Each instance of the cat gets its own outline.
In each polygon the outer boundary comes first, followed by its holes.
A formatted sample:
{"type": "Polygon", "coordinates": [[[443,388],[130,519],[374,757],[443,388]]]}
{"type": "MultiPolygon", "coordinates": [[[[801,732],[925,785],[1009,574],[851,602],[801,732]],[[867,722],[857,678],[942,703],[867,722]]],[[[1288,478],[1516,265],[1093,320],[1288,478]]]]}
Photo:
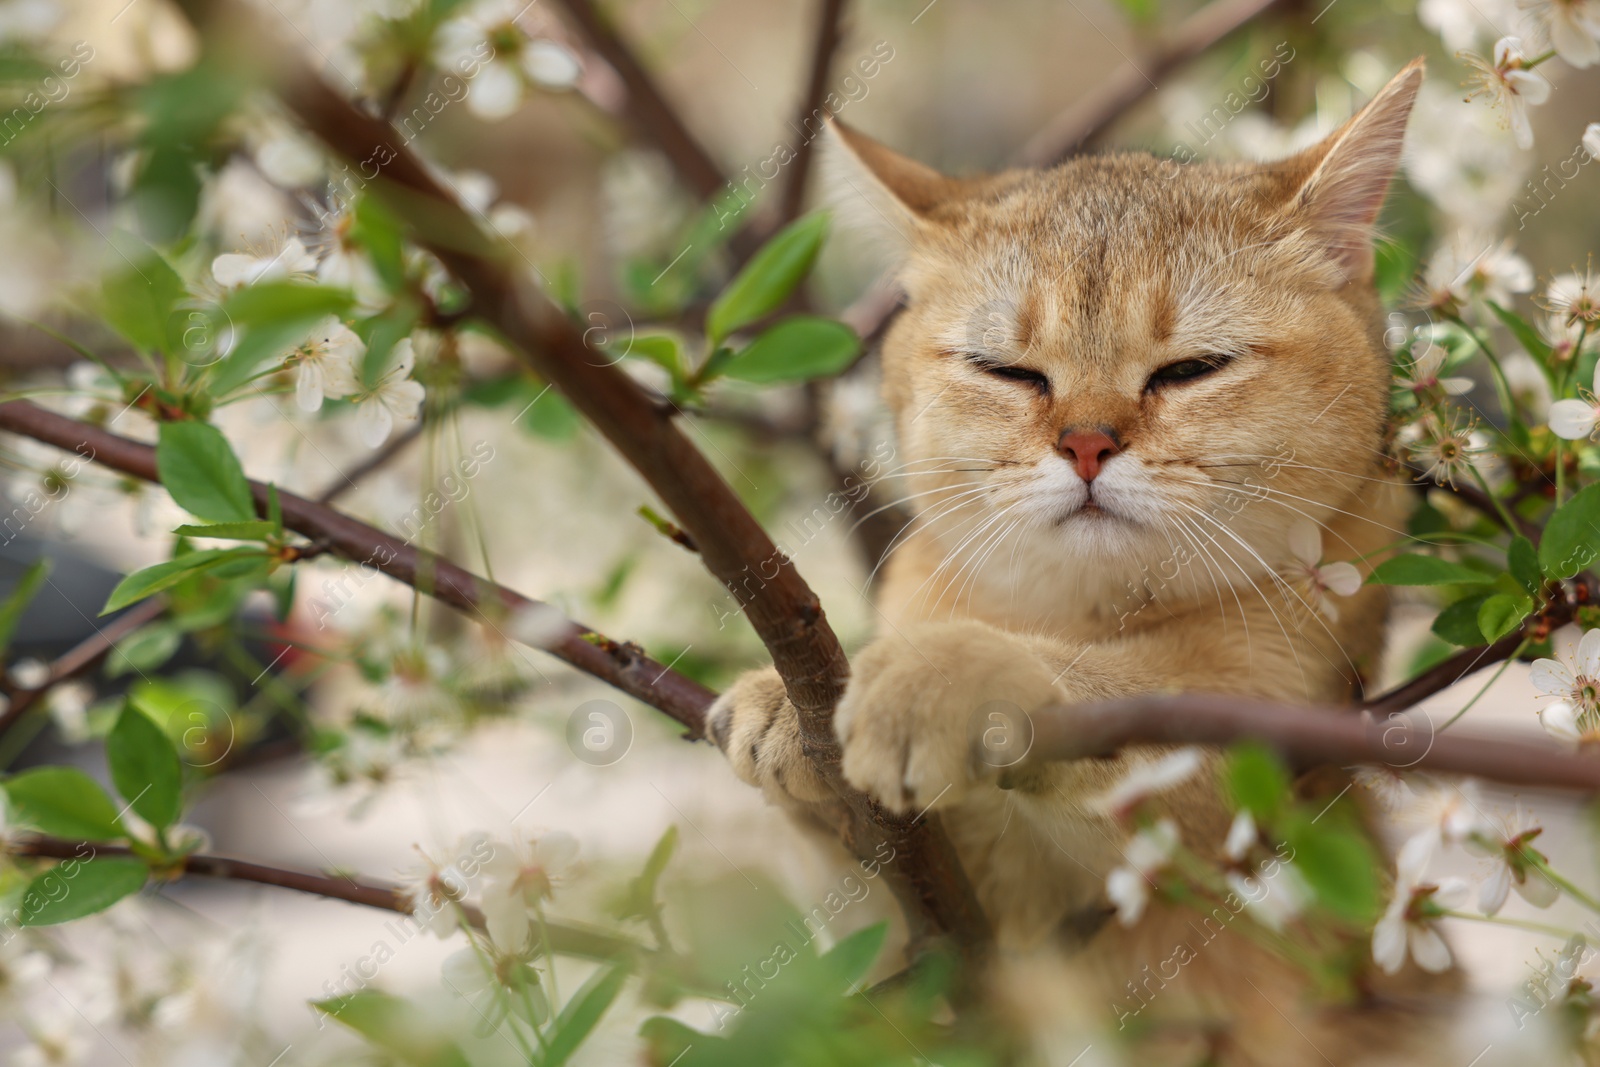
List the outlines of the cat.
{"type": "MultiPolygon", "coordinates": [[[[887,562],[876,605],[883,635],[857,654],[835,721],[845,779],[896,812],[940,811],[1004,951],[1014,959],[1053,945],[1091,1002],[1109,1005],[1113,1030],[1133,1003],[1146,1039],[1130,1062],[1263,1064],[1417,1062],[1424,1032],[1401,1012],[1311,1005],[1303,976],[1239,935],[1204,944],[1158,992],[1146,976],[1198,933],[1193,912],[1155,905],[1130,927],[1108,917],[1107,873],[1122,861],[1128,834],[1095,800],[1158,753],[1147,748],[1014,774],[973,755],[994,713],[1162,691],[1204,691],[1304,703],[1349,702],[1378,667],[1387,609],[1383,588],[1366,584],[1342,598],[1319,586],[1312,564],[1375,556],[1404,528],[1408,494],[1383,466],[1391,371],[1374,283],[1373,228],[1401,156],[1405,125],[1423,75],[1417,60],[1323,142],[1274,164],[1178,162],[1130,152],[1077,157],[1054,168],[950,179],[836,122],[831,127],[827,175],[848,225],[880,230],[897,249],[905,306],[882,341],[883,394],[895,417],[904,492],[917,516],[887,562]]],[[[712,707],[709,730],[739,776],[786,805],[826,802],[831,792],[802,755],[795,714],[774,671],[746,673],[712,707]]],[[[1208,768],[1154,799],[1189,850],[1216,856],[1232,819],[1208,768]]],[[[1432,978],[1410,969],[1391,986],[1406,993],[1455,988],[1460,975],[1432,978]]]]}

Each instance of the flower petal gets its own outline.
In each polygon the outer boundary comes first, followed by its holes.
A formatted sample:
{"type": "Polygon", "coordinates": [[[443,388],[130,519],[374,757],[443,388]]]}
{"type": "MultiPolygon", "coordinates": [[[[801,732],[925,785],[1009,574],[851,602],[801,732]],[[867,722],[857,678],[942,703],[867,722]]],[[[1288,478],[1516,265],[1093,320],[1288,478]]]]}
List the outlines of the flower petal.
{"type": "Polygon", "coordinates": [[[468,99],[468,109],[479,118],[493,121],[503,119],[514,113],[522,103],[523,83],[519,73],[511,64],[503,61],[493,61],[483,67],[472,84],[468,99]]]}
{"type": "Polygon", "coordinates": [[[1542,658],[1532,664],[1529,675],[1531,683],[1543,693],[1565,697],[1571,695],[1576,687],[1576,679],[1571,670],[1564,664],[1557,660],[1542,658]]]}
{"type": "Polygon", "coordinates": [[[1363,582],[1360,572],[1354,565],[1344,561],[1337,561],[1328,564],[1319,569],[1319,575],[1322,585],[1329,591],[1341,596],[1353,596],[1361,589],[1363,582]]]}
{"type": "Polygon", "coordinates": [[[1579,726],[1577,710],[1570,704],[1564,701],[1558,701],[1538,713],[1541,725],[1549,735],[1558,740],[1572,744],[1578,744],[1582,739],[1582,732],[1579,726]]]}
{"type": "Polygon", "coordinates": [[[1242,859],[1257,839],[1257,826],[1249,810],[1241,810],[1234,819],[1226,837],[1223,850],[1226,857],[1236,861],[1242,859]]]}
{"type": "Polygon", "coordinates": [[[1545,874],[1536,869],[1526,871],[1525,879],[1514,884],[1518,893],[1524,900],[1538,908],[1549,908],[1560,896],[1562,891],[1545,874]]]}
{"type": "Polygon", "coordinates": [[[1503,906],[1510,891],[1512,879],[1509,867],[1503,860],[1495,865],[1493,872],[1480,886],[1479,897],[1479,909],[1487,916],[1495,916],[1503,906]]]}
{"type": "Polygon", "coordinates": [[[357,403],[357,423],[359,436],[362,442],[370,448],[379,447],[387,440],[392,430],[394,420],[391,411],[381,400],[375,397],[370,397],[357,403]]]}
{"type": "Polygon", "coordinates": [[[1571,440],[1580,440],[1588,437],[1595,427],[1597,410],[1594,404],[1579,399],[1565,399],[1554,402],[1549,409],[1548,421],[1551,432],[1560,437],[1571,440]]]}
{"type": "Polygon", "coordinates": [[[1374,928],[1372,946],[1373,958],[1381,970],[1388,974],[1397,973],[1404,964],[1406,953],[1406,929],[1402,914],[1385,916],[1374,928]]]}
{"type": "Polygon", "coordinates": [[[1575,659],[1576,673],[1584,677],[1592,679],[1600,676],[1600,628],[1585,632],[1578,645],[1575,659]]]}
{"type": "Polygon", "coordinates": [[[1410,932],[1410,942],[1411,954],[1422,969],[1431,973],[1441,973],[1449,969],[1453,961],[1450,951],[1443,939],[1432,926],[1412,925],[1410,932]]]}
{"type": "Polygon", "coordinates": [[[318,411],[322,405],[324,397],[322,377],[322,369],[315,362],[307,360],[300,363],[296,375],[296,396],[297,404],[301,410],[309,413],[318,411]]]}
{"type": "Polygon", "coordinates": [[[1296,558],[1308,566],[1313,567],[1320,562],[1322,554],[1322,536],[1320,527],[1306,519],[1299,519],[1292,524],[1288,533],[1288,546],[1296,558]]]}

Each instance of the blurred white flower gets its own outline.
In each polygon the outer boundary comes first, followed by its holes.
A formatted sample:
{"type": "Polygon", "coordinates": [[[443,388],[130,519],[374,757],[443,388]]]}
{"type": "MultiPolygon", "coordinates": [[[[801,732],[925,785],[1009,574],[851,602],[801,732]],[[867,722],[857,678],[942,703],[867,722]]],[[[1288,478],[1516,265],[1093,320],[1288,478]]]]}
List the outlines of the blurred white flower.
{"type": "Polygon", "coordinates": [[[1545,307],[1554,315],[1569,323],[1586,323],[1592,326],[1600,321],[1600,280],[1595,277],[1592,268],[1581,274],[1571,272],[1557,276],[1550,281],[1544,295],[1545,307]]]}
{"type": "Polygon", "coordinates": [[[1320,526],[1308,520],[1299,519],[1291,526],[1288,537],[1290,550],[1296,561],[1292,577],[1294,587],[1302,596],[1305,603],[1331,620],[1338,620],[1338,610],[1327,594],[1349,597],[1356,594],[1362,586],[1362,577],[1353,564],[1343,561],[1322,564],[1322,536],[1320,526]]]}
{"type": "Polygon", "coordinates": [[[1385,973],[1394,974],[1404,965],[1408,950],[1421,969],[1439,974],[1451,967],[1452,957],[1448,947],[1435,928],[1437,909],[1454,909],[1464,904],[1470,895],[1470,887],[1462,879],[1446,879],[1437,885],[1423,883],[1423,875],[1432,850],[1418,845],[1427,843],[1425,838],[1415,838],[1403,847],[1397,861],[1397,876],[1393,895],[1384,915],[1374,927],[1372,945],[1373,959],[1385,973]]]}
{"type": "MultiPolygon", "coordinates": [[[[0,944],[0,1017],[26,1013],[28,1000],[37,992],[51,969],[50,959],[45,953],[35,950],[26,939],[14,934],[0,944]]],[[[0,801],[0,843],[4,843],[4,818],[3,801],[0,801]]]]}
{"type": "Polygon", "coordinates": [[[1252,815],[1248,809],[1243,809],[1236,814],[1224,841],[1223,854],[1227,859],[1237,862],[1244,859],[1249,850],[1256,842],[1258,835],[1257,826],[1252,815]]]}
{"type": "Polygon", "coordinates": [[[1527,110],[1528,106],[1543,104],[1551,93],[1550,83],[1541,75],[1528,69],[1520,38],[1504,37],[1495,44],[1491,61],[1467,52],[1462,58],[1475,69],[1474,80],[1479,87],[1470,95],[1486,97],[1491,107],[1500,111],[1512,130],[1517,145],[1525,150],[1533,146],[1533,133],[1527,110]]]}
{"type": "Polygon", "coordinates": [[[1418,6],[1418,19],[1424,26],[1438,34],[1448,50],[1458,52],[1469,48],[1494,32],[1494,26],[1506,15],[1509,5],[1495,0],[1421,0],[1418,6]]]}
{"type": "Polygon", "coordinates": [[[396,424],[407,426],[417,421],[425,398],[424,386],[409,378],[416,362],[411,338],[407,337],[396,343],[390,357],[390,365],[370,388],[363,388],[358,376],[342,384],[349,387],[349,395],[356,407],[360,439],[369,447],[376,448],[387,440],[396,424]]]}
{"type": "MultiPolygon", "coordinates": [[[[469,890],[468,880],[455,862],[434,856],[417,844],[416,849],[422,860],[421,864],[406,869],[399,878],[400,889],[411,903],[413,918],[437,937],[444,938],[456,932],[460,926],[459,904],[465,899],[469,890]]],[[[458,848],[456,855],[465,854],[458,848]]]]}
{"type": "MultiPolygon", "coordinates": [[[[1587,438],[1593,433],[1600,418],[1600,393],[1588,392],[1582,399],[1569,398],[1556,401],[1550,405],[1548,416],[1549,427],[1554,434],[1565,439],[1578,440],[1587,438]]],[[[1593,389],[1600,392],[1600,366],[1597,365],[1593,389]]]]}
{"type": "Polygon", "coordinates": [[[63,9],[55,0],[5,0],[0,5],[0,43],[33,42],[47,35],[63,18],[63,9]]]}
{"type": "Polygon", "coordinates": [[[378,272],[366,250],[354,242],[351,236],[354,222],[353,212],[347,209],[325,215],[321,220],[327,235],[322,243],[321,260],[316,270],[317,279],[325,285],[347,288],[353,292],[361,309],[368,312],[378,310],[387,302],[388,296],[378,272]]]}
{"type": "Polygon", "coordinates": [[[1588,124],[1582,136],[1581,142],[1585,150],[1592,159],[1600,159],[1600,122],[1588,124]]]}
{"type": "Polygon", "coordinates": [[[1512,294],[1530,292],[1535,286],[1534,270],[1526,259],[1515,253],[1510,239],[1499,241],[1469,232],[1457,232],[1434,253],[1423,275],[1429,306],[1465,305],[1476,299],[1485,299],[1505,306],[1510,304],[1512,294]]]}
{"type": "Polygon", "coordinates": [[[85,1062],[91,1049],[90,1043],[79,1029],[83,1021],[74,1013],[60,1010],[34,1011],[23,1021],[23,1029],[31,1043],[12,1053],[10,1063],[15,1067],[65,1067],[85,1062]]]}
{"type": "Polygon", "coordinates": [[[366,349],[358,336],[334,315],[329,315],[316,326],[306,340],[286,357],[285,365],[295,367],[297,404],[302,411],[313,412],[319,411],[325,398],[340,398],[352,395],[358,388],[362,358],[366,349]]]}
{"type": "Polygon", "coordinates": [[[1547,908],[1560,896],[1560,889],[1529,859],[1528,852],[1542,860],[1543,856],[1532,849],[1530,842],[1542,833],[1542,828],[1525,818],[1520,808],[1512,816],[1501,818],[1491,832],[1476,832],[1462,842],[1468,851],[1496,860],[1493,872],[1480,887],[1479,908],[1487,915],[1495,915],[1503,906],[1511,889],[1515,888],[1519,896],[1537,908],[1547,908]]]}
{"type": "Polygon", "coordinates": [[[1182,748],[1154,760],[1146,760],[1132,765],[1120,781],[1093,802],[1096,808],[1119,819],[1123,818],[1149,796],[1166,790],[1192,777],[1202,765],[1203,756],[1199,748],[1190,746],[1182,748]]]}
{"type": "Polygon", "coordinates": [[[215,257],[212,263],[212,275],[220,285],[229,288],[310,273],[316,266],[316,261],[297,237],[290,236],[261,254],[227,253],[215,257]]]}
{"type": "Polygon", "coordinates": [[[1225,879],[1233,893],[1241,899],[1253,918],[1274,931],[1281,931],[1285,925],[1299,916],[1310,898],[1309,889],[1299,872],[1288,862],[1280,861],[1275,875],[1268,879],[1233,871],[1225,873],[1225,879]]]}
{"type": "Polygon", "coordinates": [[[1548,41],[1558,56],[1574,67],[1586,68],[1600,59],[1600,0],[1518,0],[1518,6],[1527,12],[1533,23],[1548,41]]]}
{"type": "Polygon", "coordinates": [[[1398,384],[1416,394],[1421,394],[1438,387],[1447,395],[1461,395],[1471,390],[1475,384],[1470,378],[1460,377],[1439,378],[1439,374],[1448,355],[1447,351],[1442,345],[1434,344],[1430,341],[1427,348],[1420,357],[1415,358],[1409,368],[1398,380],[1398,384]]]}
{"type": "Polygon", "coordinates": [[[1550,383],[1544,372],[1536,361],[1524,352],[1509,352],[1502,357],[1502,368],[1507,385],[1514,400],[1520,408],[1528,412],[1536,419],[1544,419],[1553,400],[1550,383]]]}
{"type": "Polygon", "coordinates": [[[468,110],[482,119],[493,121],[508,117],[519,108],[529,83],[551,89],[570,89],[582,75],[582,65],[566,46],[552,40],[531,38],[517,19],[531,7],[516,0],[480,0],[439,28],[435,43],[435,54],[443,67],[468,59],[482,65],[470,83],[467,99],[468,110]]]}
{"type": "Polygon", "coordinates": [[[324,158],[314,144],[297,134],[285,131],[266,140],[255,152],[256,165],[269,180],[284,188],[293,189],[311,186],[320,181],[325,173],[324,158]]]}
{"type": "Polygon", "coordinates": [[[1424,82],[1419,91],[1413,117],[1406,131],[1405,170],[1410,183],[1444,212],[1452,223],[1443,232],[1462,228],[1480,230],[1497,225],[1508,203],[1522,193],[1524,179],[1533,162],[1529,154],[1518,149],[1509,134],[1500,126],[1495,112],[1463,100],[1460,94],[1438,83],[1424,82]]]}
{"type": "Polygon", "coordinates": [[[90,733],[87,712],[95,692],[89,684],[81,680],[74,679],[54,686],[45,697],[49,713],[63,742],[69,744],[78,744],[88,739],[90,733]]]}
{"type": "Polygon", "coordinates": [[[1556,659],[1540,658],[1535,661],[1530,672],[1530,680],[1541,692],[1572,705],[1580,715],[1591,714],[1600,709],[1600,628],[1583,633],[1574,654],[1556,659]]]}
{"type": "Polygon", "coordinates": [[[481,893],[481,904],[490,938],[501,951],[514,954],[522,952],[527,946],[535,909],[552,895],[554,888],[569,878],[575,869],[579,846],[575,838],[563,832],[554,831],[532,839],[516,839],[509,843],[495,842],[493,856],[482,864],[485,880],[481,893]]]}
{"type": "Polygon", "coordinates": [[[497,951],[489,954],[473,947],[460,950],[445,959],[441,968],[441,980],[446,987],[473,1004],[488,1026],[498,1025],[509,1012],[534,1025],[541,1025],[549,1018],[549,1004],[537,971],[516,955],[497,951]]]}
{"type": "Polygon", "coordinates": [[[1107,896],[1116,908],[1118,919],[1125,926],[1133,926],[1142,915],[1148,903],[1151,876],[1166,866],[1178,844],[1178,826],[1170,819],[1164,818],[1140,830],[1131,837],[1124,851],[1124,863],[1109,872],[1106,884],[1107,896]]]}

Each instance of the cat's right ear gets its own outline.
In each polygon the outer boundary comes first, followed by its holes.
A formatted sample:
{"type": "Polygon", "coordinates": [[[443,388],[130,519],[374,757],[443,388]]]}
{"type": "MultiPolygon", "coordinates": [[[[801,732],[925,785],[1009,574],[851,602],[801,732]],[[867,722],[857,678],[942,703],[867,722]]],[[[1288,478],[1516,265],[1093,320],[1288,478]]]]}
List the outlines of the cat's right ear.
{"type": "Polygon", "coordinates": [[[919,232],[932,225],[931,216],[940,205],[960,196],[966,184],[902,155],[835,119],[828,124],[820,158],[828,202],[846,226],[877,234],[885,245],[899,254],[915,242],[919,232]]]}

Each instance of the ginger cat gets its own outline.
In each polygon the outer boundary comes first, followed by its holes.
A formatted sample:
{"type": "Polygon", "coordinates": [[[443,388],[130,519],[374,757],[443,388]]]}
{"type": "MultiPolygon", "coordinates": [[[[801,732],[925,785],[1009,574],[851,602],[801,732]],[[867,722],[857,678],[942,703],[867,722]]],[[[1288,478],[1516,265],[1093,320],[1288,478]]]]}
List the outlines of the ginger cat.
{"type": "MultiPolygon", "coordinates": [[[[1390,376],[1373,276],[1372,228],[1399,160],[1405,125],[1423,74],[1417,61],[1325,141],[1277,164],[1179,164],[1139,153],[1081,157],[1051,169],[952,180],[835,123],[830,165],[842,211],[899,244],[907,305],[882,344],[884,393],[896,416],[905,495],[919,517],[888,563],[878,602],[883,636],[858,653],[835,721],[846,779],[898,812],[938,809],[1007,954],[1065,947],[1064,966],[1113,1029],[1151,967],[1196,938],[1195,914],[1154,904],[1131,928],[1107,919],[1106,874],[1122,861],[1128,832],[1092,802],[1152,752],[1046,766],[1000,788],[1000,772],[972,755],[990,708],[1083,702],[1162,689],[1242,694],[1294,703],[1349,701],[1380,656],[1387,600],[1378,586],[1334,598],[1318,587],[1294,541],[1319,528],[1326,560],[1355,559],[1395,540],[1407,499],[1381,466],[1390,376]]],[[[1138,1018],[1148,1036],[1127,1062],[1264,1064],[1417,1062],[1425,1028],[1374,1006],[1318,1009],[1299,974],[1237,934],[1199,948],[1138,1018]]],[[[825,801],[830,794],[801,754],[795,715],[773,670],[749,672],[712,709],[711,731],[738,775],[782,803],[825,801]]],[[[1157,798],[1189,849],[1217,854],[1232,819],[1207,771],[1157,798]]],[[[1457,984],[1407,971],[1399,975],[1407,994],[1457,984]]]]}

